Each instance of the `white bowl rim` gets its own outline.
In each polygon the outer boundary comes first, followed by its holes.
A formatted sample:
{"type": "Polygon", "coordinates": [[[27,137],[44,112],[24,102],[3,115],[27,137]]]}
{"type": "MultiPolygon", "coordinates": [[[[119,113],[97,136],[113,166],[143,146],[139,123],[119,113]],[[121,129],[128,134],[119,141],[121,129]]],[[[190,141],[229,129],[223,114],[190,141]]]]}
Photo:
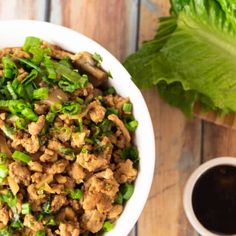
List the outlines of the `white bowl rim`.
{"type": "MultiPolygon", "coordinates": [[[[204,163],[197,168],[191,175],[188,180],[185,186],[183,197],[183,202],[185,213],[189,221],[193,227],[200,235],[205,236],[225,236],[221,234],[220,235],[212,232],[207,229],[200,223],[195,214],[193,209],[192,202],[192,195],[194,187],[199,178],[208,170],[214,167],[221,165],[225,165],[236,166],[236,158],[234,157],[227,156],[223,156],[221,157],[217,157],[204,163]]],[[[226,235],[229,236],[233,236],[231,235],[226,235]]]]}
{"type": "MultiPolygon", "coordinates": [[[[90,51],[96,49],[96,52],[100,53],[104,60],[102,63],[105,69],[114,68],[110,71],[115,71],[115,76],[121,75],[119,79],[126,83],[128,88],[126,92],[130,89],[130,96],[131,100],[134,104],[134,114],[139,122],[139,126],[136,132],[137,140],[137,144],[142,153],[140,160],[140,171],[135,184],[135,190],[132,198],[128,201],[122,214],[117,221],[116,225],[112,231],[103,235],[109,236],[124,236],[128,234],[135,224],[143,209],[148,197],[151,187],[155,166],[155,138],[151,118],[142,94],[132,81],[129,74],[116,58],[100,45],[93,40],[80,33],[68,28],[43,21],[27,20],[0,20],[0,27],[1,33],[0,44],[0,48],[16,46],[21,46],[25,37],[28,36],[36,36],[53,43],[58,44],[67,50],[76,52],[76,48],[80,48],[79,42],[82,42],[90,46],[88,48],[83,50],[90,51]],[[77,44],[72,40],[77,40],[79,40],[77,44]],[[132,98],[137,100],[138,102],[132,100],[132,98]],[[145,139],[141,139],[142,134],[145,139]]],[[[119,85],[116,78],[110,83],[119,85]]],[[[123,95],[121,91],[117,91],[123,95]]]]}

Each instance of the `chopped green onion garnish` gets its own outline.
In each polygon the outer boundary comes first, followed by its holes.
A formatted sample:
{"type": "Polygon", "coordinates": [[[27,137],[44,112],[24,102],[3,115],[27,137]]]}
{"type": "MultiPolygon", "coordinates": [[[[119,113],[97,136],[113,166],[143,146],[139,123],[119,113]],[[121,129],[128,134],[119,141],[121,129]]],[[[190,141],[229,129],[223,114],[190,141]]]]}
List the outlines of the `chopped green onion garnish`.
{"type": "Polygon", "coordinates": [[[46,225],[55,226],[56,224],[55,220],[52,215],[48,220],[46,224],[46,225]]]}
{"type": "Polygon", "coordinates": [[[83,196],[83,192],[79,189],[75,189],[74,191],[70,192],[69,196],[71,196],[69,197],[76,200],[80,200],[83,196]]]}
{"type": "Polygon", "coordinates": [[[15,101],[17,98],[17,96],[14,90],[10,81],[8,81],[6,86],[10,94],[15,101]]]}
{"type": "MultiPolygon", "coordinates": [[[[83,88],[87,85],[88,79],[87,75],[85,75],[81,76],[81,75],[70,68],[66,66],[55,61],[53,61],[54,68],[57,74],[62,76],[65,80],[69,81],[74,87],[74,90],[79,88],[83,88]]],[[[60,83],[59,81],[59,85],[60,87],[60,83]]]]}
{"type": "Polygon", "coordinates": [[[0,236],[11,236],[12,235],[12,231],[11,231],[10,227],[5,227],[1,229],[0,230],[0,236]]]}
{"type": "Polygon", "coordinates": [[[54,68],[52,61],[50,58],[51,57],[45,57],[44,60],[44,64],[48,74],[48,78],[51,79],[56,79],[57,75],[54,68]]]}
{"type": "Polygon", "coordinates": [[[4,203],[8,203],[6,204],[11,208],[15,206],[17,202],[17,200],[16,196],[14,196],[12,192],[9,190],[8,189],[7,193],[2,194],[1,193],[0,198],[4,203]]]}
{"type": "Polygon", "coordinates": [[[1,129],[6,136],[10,138],[12,138],[15,133],[15,132],[14,128],[11,127],[6,124],[2,126],[1,129]]]}
{"type": "Polygon", "coordinates": [[[21,114],[29,120],[33,121],[37,121],[38,119],[38,115],[35,114],[32,109],[26,107],[26,108],[23,109],[21,113],[23,113],[21,114]]]}
{"type": "Polygon", "coordinates": [[[84,104],[84,100],[81,98],[77,97],[76,100],[80,105],[84,104]]]}
{"type": "Polygon", "coordinates": [[[24,129],[23,130],[27,127],[27,123],[25,119],[21,118],[18,118],[15,123],[16,127],[20,129],[24,129]]]}
{"type": "Polygon", "coordinates": [[[47,115],[46,114],[46,118],[47,122],[52,123],[54,120],[56,116],[56,113],[49,111],[47,115]]]}
{"type": "Polygon", "coordinates": [[[35,236],[46,236],[46,232],[43,230],[39,230],[37,231],[35,236]]]}
{"type": "Polygon", "coordinates": [[[99,54],[95,52],[92,56],[93,59],[97,62],[97,66],[100,67],[101,67],[101,62],[102,64],[103,59],[100,54],[99,54]]]}
{"type": "Polygon", "coordinates": [[[124,103],[123,106],[123,111],[126,113],[130,113],[132,110],[132,104],[130,103],[124,103]]]}
{"type": "Polygon", "coordinates": [[[33,99],[47,99],[48,97],[48,87],[42,87],[33,91],[33,99]]]}
{"type": "Polygon", "coordinates": [[[2,57],[3,70],[3,74],[5,78],[10,79],[11,79],[15,78],[18,72],[17,66],[15,64],[12,59],[8,56],[4,57],[2,57]]]}
{"type": "Polygon", "coordinates": [[[58,102],[57,102],[53,104],[50,108],[51,111],[55,113],[60,112],[62,109],[62,104],[58,102]]]}
{"type": "Polygon", "coordinates": [[[26,85],[30,83],[35,79],[36,79],[38,75],[38,71],[36,69],[32,69],[34,70],[31,70],[30,74],[26,76],[22,82],[23,85],[26,85]]]}
{"type": "Polygon", "coordinates": [[[0,152],[0,163],[5,163],[7,158],[7,154],[3,152],[0,152]]]}
{"type": "Polygon", "coordinates": [[[123,203],[123,197],[121,192],[118,192],[117,196],[115,200],[115,203],[122,205],[123,203]]]}
{"type": "Polygon", "coordinates": [[[23,227],[23,223],[18,219],[16,220],[15,220],[12,222],[11,222],[10,226],[15,229],[19,229],[23,227]]]}
{"type": "Polygon", "coordinates": [[[111,222],[107,221],[105,221],[103,225],[103,230],[104,232],[108,232],[112,230],[114,227],[114,226],[111,222]]]}
{"type": "Polygon", "coordinates": [[[111,114],[113,114],[118,115],[119,113],[119,111],[117,109],[113,108],[107,108],[107,116],[111,114]]]}
{"type": "Polygon", "coordinates": [[[111,87],[107,88],[107,90],[105,92],[106,95],[111,95],[116,94],[116,91],[114,87],[111,87]]]}
{"type": "Polygon", "coordinates": [[[22,58],[18,58],[19,61],[29,67],[34,69],[40,73],[41,73],[41,71],[40,67],[39,67],[32,62],[28,59],[22,58]]]}
{"type": "Polygon", "coordinates": [[[104,119],[103,121],[99,126],[101,130],[105,133],[112,131],[111,130],[112,124],[108,119],[104,119]]]}
{"type": "Polygon", "coordinates": [[[0,179],[3,180],[8,174],[8,169],[6,165],[4,164],[0,164],[0,179]]]}
{"type": "Polygon", "coordinates": [[[123,159],[127,159],[127,158],[132,160],[133,162],[137,162],[139,159],[139,153],[137,148],[133,146],[125,148],[121,151],[121,158],[123,159]]]}
{"type": "Polygon", "coordinates": [[[113,79],[113,78],[112,74],[110,70],[108,70],[107,73],[109,78],[112,79],[113,79]]]}
{"type": "Polygon", "coordinates": [[[88,149],[84,146],[83,148],[82,146],[81,153],[88,153],[88,149]]]}
{"type": "Polygon", "coordinates": [[[22,203],[22,208],[21,213],[25,215],[30,213],[31,209],[30,203],[24,203],[23,205],[22,203]]]}
{"type": "Polygon", "coordinates": [[[75,115],[79,114],[81,112],[81,108],[79,103],[69,102],[67,102],[63,105],[62,110],[62,111],[64,114],[75,115]]]}
{"type": "Polygon", "coordinates": [[[22,48],[23,48],[23,50],[28,52],[31,47],[40,47],[41,43],[41,39],[33,36],[28,36],[27,38],[26,36],[25,42],[22,48]]]}
{"type": "Polygon", "coordinates": [[[131,121],[127,123],[126,124],[127,129],[131,132],[134,132],[138,126],[138,121],[136,120],[132,120],[134,121],[131,121]]]}
{"type": "Polygon", "coordinates": [[[21,161],[25,163],[29,163],[30,162],[32,158],[28,155],[24,153],[19,151],[15,151],[12,155],[13,159],[21,161]]]}
{"type": "Polygon", "coordinates": [[[120,187],[120,191],[123,197],[123,199],[128,200],[130,199],[134,192],[134,185],[129,183],[126,183],[124,184],[120,187]]]}
{"type": "Polygon", "coordinates": [[[51,213],[51,203],[52,202],[48,201],[44,203],[42,207],[44,213],[49,214],[51,213]]]}

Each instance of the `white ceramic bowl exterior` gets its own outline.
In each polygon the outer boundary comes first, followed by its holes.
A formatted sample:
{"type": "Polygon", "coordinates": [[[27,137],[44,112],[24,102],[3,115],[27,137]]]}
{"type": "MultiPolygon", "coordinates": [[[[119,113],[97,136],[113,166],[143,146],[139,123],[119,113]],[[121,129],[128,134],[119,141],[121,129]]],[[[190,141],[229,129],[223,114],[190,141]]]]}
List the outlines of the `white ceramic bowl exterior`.
{"type": "Polygon", "coordinates": [[[88,51],[92,53],[97,52],[103,57],[103,67],[112,72],[113,78],[110,82],[121,96],[130,97],[133,104],[134,110],[134,114],[139,123],[139,125],[135,133],[135,141],[140,153],[140,170],[135,185],[135,190],[132,198],[128,201],[122,214],[118,220],[114,229],[109,233],[104,234],[107,236],[126,236],[130,231],[139,217],[147,199],[150,189],[153,177],[155,162],[155,141],[151,119],[145,102],[140,92],[131,80],[129,74],[120,63],[119,61],[100,45],[92,40],[79,33],[64,27],[44,22],[23,20],[18,20],[14,21],[0,21],[0,30],[1,34],[0,41],[0,48],[18,46],[22,46],[26,36],[36,36],[49,42],[58,45],[67,50],[73,52],[88,51]]]}
{"type": "Polygon", "coordinates": [[[208,230],[200,223],[195,214],[193,209],[192,202],[192,196],[193,190],[195,185],[198,180],[205,172],[213,167],[221,165],[227,165],[236,166],[236,158],[234,157],[219,157],[208,161],[197,168],[189,178],[185,187],[183,199],[184,208],[187,218],[198,233],[203,236],[225,236],[223,235],[214,233],[208,230]]]}

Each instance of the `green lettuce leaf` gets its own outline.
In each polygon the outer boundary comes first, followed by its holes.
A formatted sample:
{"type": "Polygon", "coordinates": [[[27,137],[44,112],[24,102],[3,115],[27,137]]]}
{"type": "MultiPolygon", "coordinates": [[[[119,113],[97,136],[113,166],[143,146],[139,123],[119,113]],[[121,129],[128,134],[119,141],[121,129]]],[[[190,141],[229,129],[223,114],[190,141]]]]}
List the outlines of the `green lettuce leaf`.
{"type": "Polygon", "coordinates": [[[142,88],[157,85],[161,95],[164,99],[172,105],[179,107],[186,115],[191,116],[193,111],[193,105],[197,101],[206,107],[224,114],[231,112],[236,112],[236,2],[233,0],[172,0],[171,15],[160,19],[159,25],[156,36],[151,41],[144,43],[140,50],[136,53],[129,56],[126,60],[124,64],[132,76],[135,83],[142,88]]]}

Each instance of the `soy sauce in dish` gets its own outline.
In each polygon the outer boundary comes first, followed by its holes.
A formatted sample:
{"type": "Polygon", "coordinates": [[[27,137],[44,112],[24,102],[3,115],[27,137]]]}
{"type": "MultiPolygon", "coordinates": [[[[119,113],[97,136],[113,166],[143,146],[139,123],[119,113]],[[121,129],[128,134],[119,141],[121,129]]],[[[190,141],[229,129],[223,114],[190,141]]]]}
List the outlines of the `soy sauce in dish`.
{"type": "Polygon", "coordinates": [[[221,165],[212,168],[207,171],[197,181],[193,191],[192,198],[193,209],[197,218],[204,227],[213,232],[218,233],[229,235],[232,234],[236,234],[236,167],[228,165],[221,165]]]}

